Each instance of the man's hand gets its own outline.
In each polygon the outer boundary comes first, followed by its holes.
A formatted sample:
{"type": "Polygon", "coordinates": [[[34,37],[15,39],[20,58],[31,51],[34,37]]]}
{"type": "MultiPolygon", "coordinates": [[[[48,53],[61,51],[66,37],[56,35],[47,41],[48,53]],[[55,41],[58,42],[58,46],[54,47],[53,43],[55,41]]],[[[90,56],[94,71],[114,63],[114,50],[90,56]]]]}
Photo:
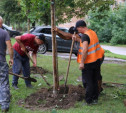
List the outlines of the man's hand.
{"type": "Polygon", "coordinates": [[[13,59],[10,59],[9,62],[9,66],[12,66],[13,64],[13,59]]]}
{"type": "Polygon", "coordinates": [[[33,66],[34,67],[38,66],[34,63],[33,66]]]}
{"type": "Polygon", "coordinates": [[[58,32],[59,30],[56,26],[55,28],[54,26],[53,31],[58,32]]]}
{"type": "Polygon", "coordinates": [[[24,47],[23,47],[20,49],[24,52],[26,52],[26,48],[24,47]]]}
{"type": "Polygon", "coordinates": [[[79,68],[80,70],[84,69],[84,63],[80,63],[79,68]]]}
{"type": "Polygon", "coordinates": [[[72,40],[77,41],[76,35],[74,33],[72,36],[72,40]]]}

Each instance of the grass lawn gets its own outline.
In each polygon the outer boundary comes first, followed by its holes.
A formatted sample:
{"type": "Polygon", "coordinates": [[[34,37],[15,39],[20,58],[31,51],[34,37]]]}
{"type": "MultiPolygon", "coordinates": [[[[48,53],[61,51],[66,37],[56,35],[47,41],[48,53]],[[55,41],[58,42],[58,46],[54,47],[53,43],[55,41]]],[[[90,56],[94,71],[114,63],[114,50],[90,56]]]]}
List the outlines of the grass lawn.
{"type": "Polygon", "coordinates": [[[126,55],[121,55],[113,53],[108,50],[105,50],[105,56],[108,57],[115,58],[122,59],[126,60],[126,55]]]}
{"type": "MultiPolygon", "coordinates": [[[[9,76],[10,80],[10,84],[11,92],[12,96],[10,105],[10,109],[8,113],[125,113],[126,109],[126,107],[124,107],[123,100],[126,99],[126,86],[120,87],[110,87],[110,85],[104,87],[104,90],[102,94],[99,98],[99,103],[98,105],[90,106],[83,106],[84,101],[82,102],[77,102],[75,106],[72,108],[64,110],[57,110],[57,112],[45,111],[46,112],[38,111],[34,111],[24,108],[23,106],[21,107],[18,106],[17,103],[19,100],[24,99],[32,93],[36,92],[39,89],[43,87],[48,87],[40,76],[36,77],[37,81],[37,83],[33,83],[31,84],[35,87],[33,89],[29,89],[25,87],[24,81],[23,79],[19,79],[19,83],[18,85],[20,89],[18,90],[14,90],[11,85],[12,80],[12,76],[11,75],[9,76]]],[[[113,82],[122,83],[126,84],[126,64],[102,64],[102,69],[103,81],[108,82],[113,82]]],[[[68,84],[79,85],[77,84],[82,84],[81,82],[77,82],[76,79],[81,75],[81,71],[78,69],[78,65],[75,60],[72,60],[71,63],[70,72],[69,70],[68,84]]],[[[50,56],[46,56],[38,54],[38,66],[40,66],[52,72],[52,57],[50,56]]],[[[58,58],[58,65],[59,75],[66,75],[66,72],[68,63],[68,59],[64,59],[58,58]]],[[[53,75],[48,73],[44,75],[47,76],[47,81],[51,84],[53,84],[53,75]]],[[[60,84],[64,84],[64,81],[61,81],[60,84]]],[[[31,77],[34,77],[32,74],[31,77]]],[[[8,55],[7,58],[8,60],[8,55]]]]}
{"type": "Polygon", "coordinates": [[[119,44],[113,45],[110,43],[99,43],[102,45],[114,46],[121,47],[126,47],[126,45],[119,44]]]}

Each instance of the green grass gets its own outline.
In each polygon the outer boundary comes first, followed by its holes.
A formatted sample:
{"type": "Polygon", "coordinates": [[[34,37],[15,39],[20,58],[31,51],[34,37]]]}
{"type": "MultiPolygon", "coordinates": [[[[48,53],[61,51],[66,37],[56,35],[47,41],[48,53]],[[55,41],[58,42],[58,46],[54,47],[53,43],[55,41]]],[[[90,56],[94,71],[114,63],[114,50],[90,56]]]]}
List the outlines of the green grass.
{"type": "MultiPolygon", "coordinates": [[[[57,112],[58,113],[125,113],[126,107],[124,107],[123,100],[124,99],[126,98],[126,87],[109,87],[109,84],[108,87],[105,87],[103,93],[99,98],[99,103],[98,105],[90,106],[83,106],[83,102],[77,102],[73,109],[72,108],[65,110],[56,110],[57,112]]],[[[32,83],[34,87],[33,89],[27,89],[25,86],[24,80],[23,79],[19,79],[19,83],[18,85],[20,89],[18,90],[14,90],[11,85],[12,80],[12,76],[11,75],[9,76],[10,80],[10,85],[12,97],[10,105],[10,109],[8,113],[50,113],[50,111],[46,111],[44,112],[36,110],[36,111],[31,110],[27,109],[22,106],[18,106],[17,103],[19,100],[24,99],[32,93],[36,92],[38,90],[43,87],[48,87],[40,76],[36,77],[37,81],[37,83],[32,83]]],[[[122,83],[126,84],[126,64],[102,64],[102,71],[103,81],[108,82],[113,82],[122,83]]],[[[78,65],[75,60],[72,60],[71,63],[68,79],[68,84],[79,85],[77,84],[82,84],[81,82],[77,82],[76,79],[79,77],[77,76],[81,76],[81,72],[78,68],[78,65]]],[[[50,56],[46,56],[38,54],[38,66],[40,66],[52,72],[52,57],[50,56]]],[[[59,75],[66,75],[66,72],[68,63],[68,59],[64,59],[58,58],[58,69],[59,75]]],[[[51,84],[53,84],[53,75],[51,74],[47,74],[44,76],[47,76],[47,81],[51,84]]],[[[64,84],[64,81],[61,81],[60,84],[64,84]]],[[[33,75],[30,76],[33,77],[33,75]]],[[[55,113],[57,113],[56,112],[52,112],[55,113]]],[[[7,58],[8,60],[8,55],[7,58]]]]}
{"type": "Polygon", "coordinates": [[[105,50],[105,56],[108,57],[115,58],[122,59],[126,60],[126,55],[121,55],[113,53],[108,50],[105,50]]]}
{"type": "Polygon", "coordinates": [[[126,45],[119,44],[113,45],[110,43],[100,43],[100,45],[104,45],[113,46],[122,47],[126,47],[126,45]]]}
{"type": "Polygon", "coordinates": [[[12,44],[13,46],[16,41],[14,37],[13,38],[12,36],[11,41],[12,44]]]}

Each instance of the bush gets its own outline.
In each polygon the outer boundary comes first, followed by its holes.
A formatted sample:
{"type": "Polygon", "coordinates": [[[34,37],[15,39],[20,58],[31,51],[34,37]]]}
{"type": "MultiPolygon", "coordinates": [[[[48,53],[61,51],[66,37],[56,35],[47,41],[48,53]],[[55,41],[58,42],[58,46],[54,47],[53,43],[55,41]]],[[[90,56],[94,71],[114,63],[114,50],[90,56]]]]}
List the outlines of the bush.
{"type": "Polygon", "coordinates": [[[122,6],[120,5],[118,9],[111,10],[107,11],[107,10],[100,12],[97,10],[94,12],[89,12],[88,15],[89,16],[88,21],[91,24],[88,27],[94,30],[94,32],[95,30],[99,38],[100,43],[101,42],[105,42],[109,43],[109,41],[112,45],[117,44],[126,44],[126,26],[125,28],[126,24],[126,5],[122,6]]]}

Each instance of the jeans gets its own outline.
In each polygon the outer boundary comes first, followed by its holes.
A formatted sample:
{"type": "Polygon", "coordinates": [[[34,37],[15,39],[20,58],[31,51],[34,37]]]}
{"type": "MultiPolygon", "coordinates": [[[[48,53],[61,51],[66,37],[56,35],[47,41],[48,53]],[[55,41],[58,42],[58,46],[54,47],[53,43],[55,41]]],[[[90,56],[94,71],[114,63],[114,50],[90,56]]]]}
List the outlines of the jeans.
{"type": "MultiPolygon", "coordinates": [[[[13,69],[13,73],[18,74],[22,73],[21,72],[22,70],[24,77],[30,77],[30,68],[29,57],[28,59],[27,55],[23,56],[19,56],[21,55],[15,50],[14,51],[14,56],[13,61],[14,59],[13,67],[12,71],[13,69]]],[[[15,76],[13,76],[12,86],[13,85],[17,85],[18,83],[18,81],[19,77],[15,76]]],[[[26,86],[30,84],[31,84],[31,82],[27,80],[25,80],[25,82],[26,86]]]]}
{"type": "Polygon", "coordinates": [[[5,62],[0,61],[0,102],[2,111],[4,109],[5,109],[9,108],[10,100],[10,90],[9,81],[8,72],[9,68],[7,63],[5,62]]]}

